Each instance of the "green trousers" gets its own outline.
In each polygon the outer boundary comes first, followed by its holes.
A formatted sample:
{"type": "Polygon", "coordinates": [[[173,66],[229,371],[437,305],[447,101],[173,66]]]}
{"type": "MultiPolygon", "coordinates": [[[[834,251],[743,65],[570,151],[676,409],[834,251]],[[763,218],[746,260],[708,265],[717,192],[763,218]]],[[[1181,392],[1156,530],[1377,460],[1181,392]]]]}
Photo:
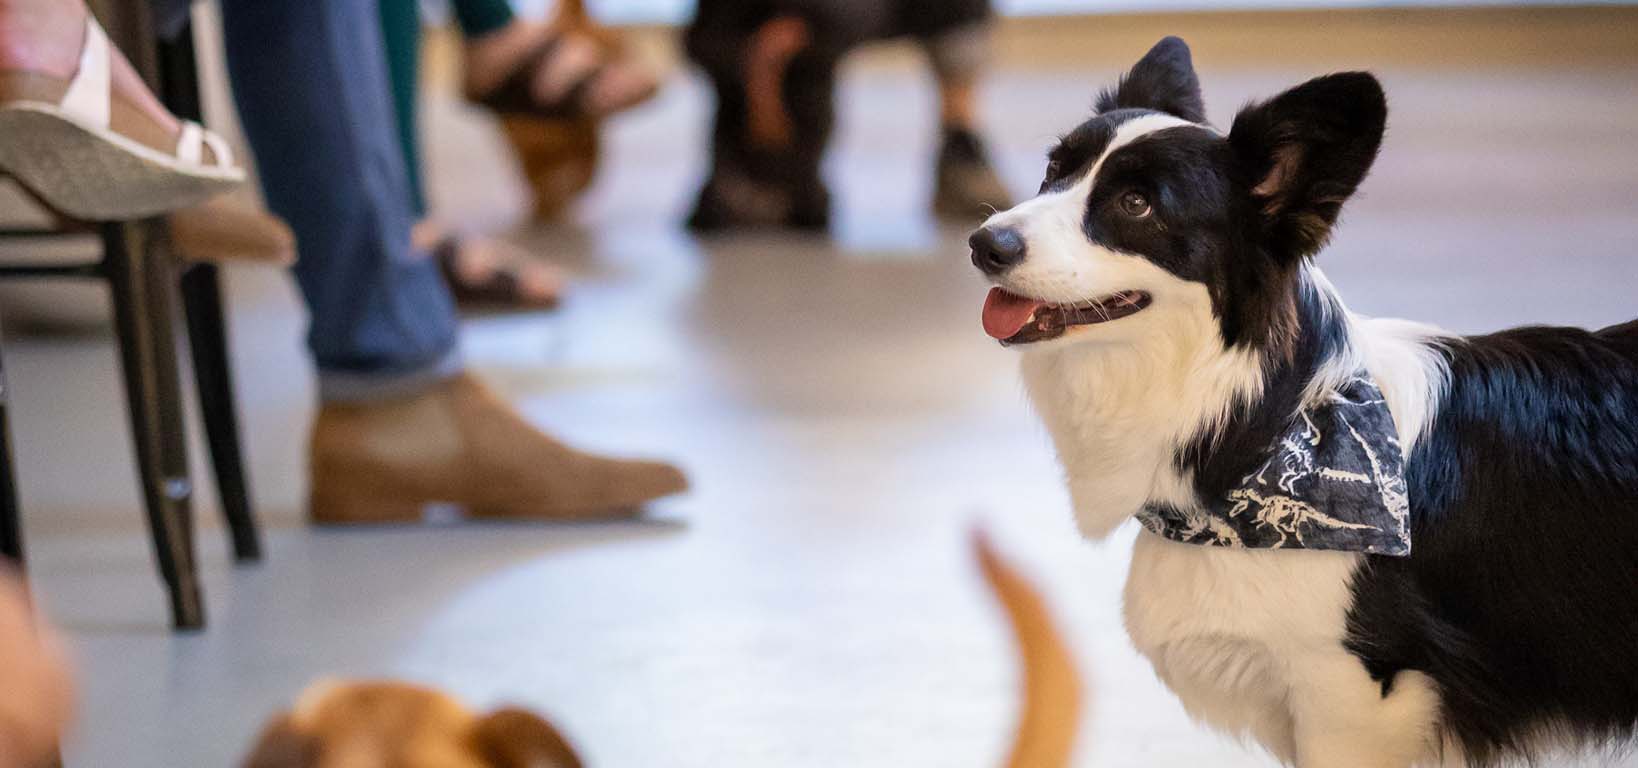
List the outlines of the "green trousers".
{"type": "MultiPolygon", "coordinates": [[[[426,198],[421,160],[417,109],[421,26],[419,0],[379,0],[379,13],[386,59],[397,123],[399,141],[410,183],[411,204],[418,219],[426,214],[426,198]]],[[[451,5],[463,35],[469,39],[478,38],[496,31],[510,24],[514,17],[508,0],[451,0],[451,5]]]]}

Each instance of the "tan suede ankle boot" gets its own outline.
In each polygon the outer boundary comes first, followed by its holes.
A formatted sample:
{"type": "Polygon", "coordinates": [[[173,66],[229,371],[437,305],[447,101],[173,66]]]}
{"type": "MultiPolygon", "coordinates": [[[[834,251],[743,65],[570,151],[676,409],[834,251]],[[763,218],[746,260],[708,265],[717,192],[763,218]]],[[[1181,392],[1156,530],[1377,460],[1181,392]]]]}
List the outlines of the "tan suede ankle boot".
{"type": "Polygon", "coordinates": [[[463,506],[468,518],[566,520],[633,516],[643,503],[686,490],[687,480],[677,468],[664,463],[607,459],[571,449],[538,431],[471,375],[463,374],[418,395],[381,402],[323,404],[312,431],[310,454],[310,518],[317,524],[412,522],[422,519],[423,507],[432,501],[463,506]]]}

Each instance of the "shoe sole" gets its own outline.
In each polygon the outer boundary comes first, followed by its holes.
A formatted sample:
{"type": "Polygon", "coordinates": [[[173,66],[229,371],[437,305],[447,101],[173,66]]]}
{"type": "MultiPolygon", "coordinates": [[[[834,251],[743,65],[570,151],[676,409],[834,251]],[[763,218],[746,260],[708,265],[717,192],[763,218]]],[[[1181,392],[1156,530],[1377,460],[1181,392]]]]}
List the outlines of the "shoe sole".
{"type": "MultiPolygon", "coordinates": [[[[309,521],[315,525],[330,527],[415,524],[425,521],[425,507],[440,501],[428,499],[393,498],[369,494],[343,494],[327,493],[321,490],[312,494],[309,500],[309,521]]],[[[627,520],[640,516],[646,503],[671,494],[665,494],[627,504],[574,510],[546,510],[530,504],[472,506],[463,508],[463,518],[469,520],[531,522],[563,522],[627,520]]]]}
{"type": "Polygon", "coordinates": [[[242,168],[219,168],[188,164],[109,130],[85,126],[53,105],[19,102],[0,107],[0,173],[9,174],[51,208],[67,216],[86,221],[122,221],[148,217],[191,206],[232,189],[245,180],[242,168]]]}

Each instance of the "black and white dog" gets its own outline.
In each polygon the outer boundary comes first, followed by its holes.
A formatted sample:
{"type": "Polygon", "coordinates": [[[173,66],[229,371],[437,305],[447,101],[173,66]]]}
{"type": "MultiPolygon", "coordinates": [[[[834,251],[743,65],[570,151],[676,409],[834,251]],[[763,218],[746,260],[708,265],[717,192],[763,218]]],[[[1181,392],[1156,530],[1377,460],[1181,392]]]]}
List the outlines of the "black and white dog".
{"type": "Polygon", "coordinates": [[[1623,748],[1638,727],[1638,322],[1599,331],[1535,327],[1464,339],[1421,324],[1351,315],[1312,260],[1375,159],[1384,132],[1387,104],[1378,81],[1366,72],[1323,76],[1240,112],[1226,135],[1207,125],[1187,46],[1168,37],[1098,101],[1097,113],[1055,146],[1038,197],[990,218],[972,237],[973,261],[994,284],[982,314],[987,333],[1021,350],[1025,383],[1065,468],[1077,520],[1085,535],[1100,538],[1134,515],[1142,522],[1126,587],[1125,618],[1131,639],[1196,718],[1255,739],[1284,761],[1307,768],[1499,763],[1567,748],[1623,748]]]}

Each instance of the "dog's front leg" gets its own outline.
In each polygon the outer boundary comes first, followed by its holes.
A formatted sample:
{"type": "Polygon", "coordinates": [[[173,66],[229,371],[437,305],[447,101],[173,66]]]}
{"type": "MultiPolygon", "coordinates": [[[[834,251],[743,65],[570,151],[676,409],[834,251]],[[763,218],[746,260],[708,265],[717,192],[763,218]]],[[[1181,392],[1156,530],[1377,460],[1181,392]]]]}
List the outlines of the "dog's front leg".
{"type": "Polygon", "coordinates": [[[1410,671],[1398,673],[1387,696],[1383,696],[1381,683],[1371,678],[1357,658],[1339,649],[1334,652],[1304,656],[1293,663],[1290,701],[1296,734],[1298,768],[1407,768],[1423,764],[1435,755],[1438,697],[1425,675],[1410,671]]]}

